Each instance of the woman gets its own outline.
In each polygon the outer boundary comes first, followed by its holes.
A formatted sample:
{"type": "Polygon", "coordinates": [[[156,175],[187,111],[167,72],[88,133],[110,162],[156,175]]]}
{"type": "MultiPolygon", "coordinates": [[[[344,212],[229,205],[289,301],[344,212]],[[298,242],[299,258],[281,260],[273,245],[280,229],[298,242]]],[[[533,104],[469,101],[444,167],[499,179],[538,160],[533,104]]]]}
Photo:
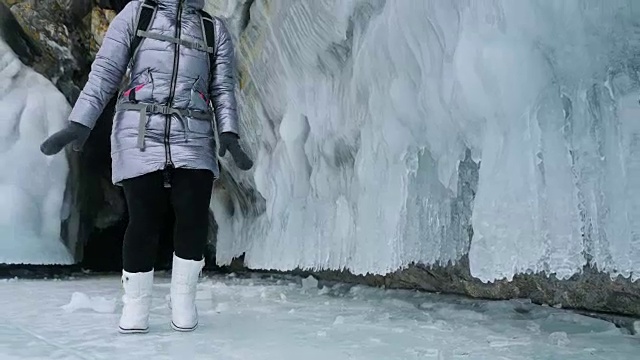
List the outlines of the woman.
{"type": "Polygon", "coordinates": [[[122,314],[118,331],[125,333],[147,332],[155,258],[163,209],[163,196],[169,193],[176,219],[171,290],[172,328],[178,331],[191,331],[197,327],[197,311],[195,305],[196,284],[202,268],[208,228],[208,208],[214,179],[219,173],[215,151],[213,112],[217,120],[221,157],[228,149],[239,168],[247,171],[253,164],[239,146],[237,111],[236,107],[233,46],[227,29],[218,18],[204,18],[202,10],[205,0],[136,0],[127,4],[111,23],[93,63],[87,82],[70,115],[68,126],[45,141],[40,148],[47,155],[55,154],[72,142],[76,148],[86,140],[98,117],[119,86],[129,65],[131,78],[119,93],[111,137],[112,183],[123,187],[130,217],[124,240],[122,281],[124,290],[122,314]],[[214,46],[208,47],[206,43],[205,21],[210,21],[214,31],[214,46]],[[145,8],[147,22],[146,33],[137,32],[145,8]]]}

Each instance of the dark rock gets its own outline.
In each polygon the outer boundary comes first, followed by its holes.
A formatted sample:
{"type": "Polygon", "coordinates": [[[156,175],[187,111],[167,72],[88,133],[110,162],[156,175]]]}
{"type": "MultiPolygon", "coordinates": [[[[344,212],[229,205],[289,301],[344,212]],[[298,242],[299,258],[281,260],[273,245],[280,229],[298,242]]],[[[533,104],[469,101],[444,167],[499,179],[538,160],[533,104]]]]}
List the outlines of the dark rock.
{"type": "Polygon", "coordinates": [[[23,29],[7,5],[0,1],[0,36],[11,48],[23,63],[28,64],[32,64],[35,60],[43,55],[42,51],[38,45],[23,29]]]}
{"type": "MultiPolygon", "coordinates": [[[[78,84],[82,82],[83,76],[86,76],[90,62],[88,49],[91,30],[90,17],[78,18],[86,9],[79,7],[81,3],[69,0],[44,0],[38,1],[14,0],[9,3],[15,21],[9,20],[10,25],[3,24],[6,30],[2,32],[2,36],[8,39],[25,38],[26,45],[17,48],[37,49],[20,57],[25,64],[52,81],[65,96],[72,105],[75,101],[80,91],[78,84]]],[[[86,3],[81,5],[86,7],[86,3]]]]}
{"type": "Polygon", "coordinates": [[[21,1],[12,6],[11,10],[24,31],[30,35],[32,39],[36,39],[46,55],[45,59],[41,59],[37,62],[29,65],[42,74],[51,79],[56,79],[62,76],[64,72],[73,67],[77,67],[77,63],[69,51],[71,47],[71,43],[69,39],[69,31],[66,25],[66,13],[56,0],[43,0],[38,2],[21,1]]]}
{"type": "Polygon", "coordinates": [[[13,264],[9,265],[5,264],[0,264],[0,279],[20,278],[39,279],[58,279],[67,278],[70,276],[76,276],[84,274],[79,266],[57,265],[39,265],[17,264],[13,264]]]}
{"type": "Polygon", "coordinates": [[[97,4],[100,8],[113,10],[116,12],[120,12],[131,0],[97,0],[97,4]]]}
{"type": "Polygon", "coordinates": [[[93,0],[59,0],[64,2],[63,6],[68,14],[69,20],[73,23],[79,23],[90,14],[93,8],[93,0]]]}
{"type": "Polygon", "coordinates": [[[543,274],[526,274],[516,275],[512,281],[503,280],[485,284],[471,276],[466,256],[458,264],[442,267],[428,267],[414,264],[405,269],[383,276],[379,275],[354,275],[347,271],[328,271],[308,272],[298,270],[292,273],[304,275],[312,274],[321,280],[358,283],[373,286],[383,286],[390,289],[412,289],[430,292],[461,295],[479,299],[502,300],[521,298],[530,299],[534,304],[556,306],[568,309],[578,310],[582,313],[592,313],[621,315],[635,317],[640,317],[640,284],[619,278],[612,281],[608,274],[598,272],[589,267],[585,267],[582,274],[573,276],[570,280],[559,280],[552,276],[548,277],[543,274]]]}

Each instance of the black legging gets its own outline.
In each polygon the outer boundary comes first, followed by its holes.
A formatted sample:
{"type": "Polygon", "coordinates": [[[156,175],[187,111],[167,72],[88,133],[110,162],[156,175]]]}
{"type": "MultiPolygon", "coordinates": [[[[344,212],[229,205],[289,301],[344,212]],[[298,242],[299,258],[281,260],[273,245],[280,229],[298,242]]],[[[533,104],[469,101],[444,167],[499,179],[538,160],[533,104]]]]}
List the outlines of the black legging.
{"type": "Polygon", "coordinates": [[[202,260],[205,249],[208,232],[208,211],[214,178],[213,173],[207,170],[183,169],[173,169],[171,177],[171,188],[165,188],[163,172],[159,171],[123,181],[123,187],[129,213],[129,223],[125,234],[123,246],[123,266],[125,271],[133,273],[138,272],[147,272],[153,269],[164,214],[166,210],[168,195],[175,214],[174,247],[175,255],[183,259],[196,260],[202,260]]]}

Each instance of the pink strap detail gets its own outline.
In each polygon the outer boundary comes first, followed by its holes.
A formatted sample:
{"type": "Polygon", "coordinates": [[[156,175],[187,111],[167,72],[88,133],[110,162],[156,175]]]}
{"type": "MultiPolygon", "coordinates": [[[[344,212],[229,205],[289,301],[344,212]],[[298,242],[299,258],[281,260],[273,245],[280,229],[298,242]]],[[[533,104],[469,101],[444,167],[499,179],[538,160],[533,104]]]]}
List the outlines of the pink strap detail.
{"type": "Polygon", "coordinates": [[[141,84],[137,86],[124,92],[123,95],[125,96],[129,96],[130,93],[133,89],[136,93],[137,92],[145,86],[145,84],[141,84]]]}

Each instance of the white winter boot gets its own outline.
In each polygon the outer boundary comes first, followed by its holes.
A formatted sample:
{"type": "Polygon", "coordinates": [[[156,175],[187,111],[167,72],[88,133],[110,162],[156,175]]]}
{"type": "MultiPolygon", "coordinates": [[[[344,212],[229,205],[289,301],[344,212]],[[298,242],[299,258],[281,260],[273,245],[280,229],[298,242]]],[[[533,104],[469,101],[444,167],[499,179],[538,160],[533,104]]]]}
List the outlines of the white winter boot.
{"type": "Polygon", "coordinates": [[[188,260],[177,257],[174,253],[173,260],[170,295],[170,303],[172,314],[172,320],[171,325],[173,329],[177,331],[186,332],[195,330],[198,324],[198,316],[195,302],[197,282],[201,271],[204,265],[204,259],[199,261],[188,260]]]}
{"type": "Polygon", "coordinates": [[[137,333],[146,333],[149,331],[148,322],[152,295],[153,277],[154,271],[135,273],[129,273],[123,270],[122,281],[124,292],[122,299],[124,304],[119,324],[119,332],[124,334],[137,333]]]}

